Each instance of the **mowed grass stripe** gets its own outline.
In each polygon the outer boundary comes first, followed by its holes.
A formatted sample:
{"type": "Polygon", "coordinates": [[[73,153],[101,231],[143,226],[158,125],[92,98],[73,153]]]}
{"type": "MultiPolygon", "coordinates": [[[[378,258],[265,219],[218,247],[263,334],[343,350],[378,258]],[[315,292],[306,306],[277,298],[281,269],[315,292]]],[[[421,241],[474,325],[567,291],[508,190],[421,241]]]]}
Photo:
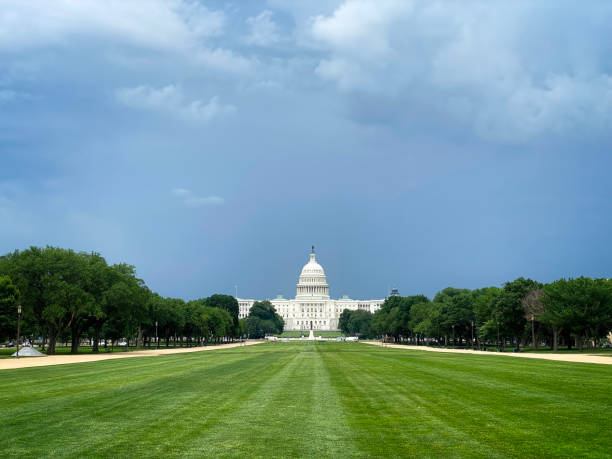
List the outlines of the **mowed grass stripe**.
{"type": "Polygon", "coordinates": [[[100,454],[104,456],[124,455],[155,456],[179,456],[184,454],[190,443],[202,436],[232,414],[250,391],[257,390],[258,386],[270,376],[267,369],[275,364],[278,356],[265,352],[246,353],[241,352],[223,351],[231,355],[232,362],[219,365],[216,360],[212,366],[209,358],[196,361],[193,370],[182,378],[169,378],[154,405],[144,405],[149,415],[138,414],[139,422],[127,425],[109,442],[92,445],[91,454],[100,454]],[[243,381],[243,385],[238,385],[238,381],[243,381]]]}
{"type": "Polygon", "coordinates": [[[306,457],[354,455],[358,453],[353,442],[354,436],[351,432],[334,388],[331,384],[315,343],[303,342],[288,347],[271,344],[278,353],[289,348],[290,359],[283,359],[266,370],[272,376],[262,383],[228,416],[198,439],[198,443],[185,445],[188,454],[204,452],[216,456],[233,455],[245,445],[249,445],[248,457],[306,457]]]}
{"type": "MultiPolygon", "coordinates": [[[[394,376],[395,367],[391,361],[382,366],[380,357],[369,355],[369,350],[357,361],[353,358],[364,350],[360,345],[352,345],[345,353],[329,353],[327,359],[334,383],[338,387],[342,387],[341,400],[345,406],[354,430],[359,431],[358,439],[361,449],[369,455],[379,457],[421,455],[435,456],[462,455],[464,450],[472,452],[480,450],[480,444],[462,429],[457,429],[445,422],[443,418],[435,413],[438,407],[419,396],[410,378],[394,376]]],[[[489,451],[489,457],[497,457],[496,451],[489,451]]]]}
{"type": "Polygon", "coordinates": [[[354,427],[363,430],[361,447],[376,455],[395,454],[390,444],[403,454],[482,457],[535,455],[542,456],[574,455],[609,456],[612,450],[607,430],[602,427],[612,406],[612,371],[604,366],[550,362],[508,362],[505,357],[482,356],[458,356],[447,354],[428,355],[424,352],[377,348],[363,349],[363,345],[354,345],[343,352],[329,352],[327,360],[334,383],[346,390],[340,395],[354,427]],[[374,413],[384,413],[374,421],[374,413]]]}
{"type": "Polygon", "coordinates": [[[473,457],[572,456],[611,457],[612,449],[608,426],[612,403],[612,370],[609,366],[526,360],[492,356],[443,354],[372,347],[364,344],[296,342],[267,344],[209,352],[2,371],[0,375],[0,412],[4,423],[0,430],[0,456],[117,457],[131,456],[314,457],[378,456],[473,457]]]}
{"type": "Polygon", "coordinates": [[[182,435],[185,423],[215,423],[217,416],[222,416],[226,406],[237,403],[235,391],[230,390],[238,380],[244,381],[243,390],[254,390],[262,381],[251,376],[260,373],[278,357],[272,353],[233,352],[227,349],[223,358],[200,353],[163,357],[142,358],[28,369],[31,378],[23,375],[24,370],[3,371],[3,382],[8,381],[1,391],[0,404],[8,394],[11,408],[2,411],[5,422],[3,432],[13,431],[17,434],[0,438],[0,450],[21,454],[71,456],[133,454],[152,455],[172,449],[175,438],[182,435]],[[60,372],[63,377],[54,376],[47,381],[45,375],[60,372]]]}

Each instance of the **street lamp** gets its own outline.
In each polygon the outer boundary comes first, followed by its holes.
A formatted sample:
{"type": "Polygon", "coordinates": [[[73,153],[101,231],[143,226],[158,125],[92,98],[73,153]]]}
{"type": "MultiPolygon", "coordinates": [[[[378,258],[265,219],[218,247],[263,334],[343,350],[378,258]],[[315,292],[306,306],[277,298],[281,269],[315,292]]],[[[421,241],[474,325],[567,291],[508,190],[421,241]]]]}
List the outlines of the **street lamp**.
{"type": "Polygon", "coordinates": [[[20,321],[22,310],[22,306],[20,305],[19,304],[17,308],[18,316],[18,324],[17,343],[17,348],[16,357],[19,358],[19,351],[20,329],[20,321]]]}
{"type": "Polygon", "coordinates": [[[158,331],[158,322],[156,319],[155,324],[155,328],[156,344],[156,348],[159,349],[158,331]]]}
{"type": "Polygon", "coordinates": [[[452,334],[453,346],[456,346],[455,331],[455,326],[453,323],[452,328],[452,334]]]}

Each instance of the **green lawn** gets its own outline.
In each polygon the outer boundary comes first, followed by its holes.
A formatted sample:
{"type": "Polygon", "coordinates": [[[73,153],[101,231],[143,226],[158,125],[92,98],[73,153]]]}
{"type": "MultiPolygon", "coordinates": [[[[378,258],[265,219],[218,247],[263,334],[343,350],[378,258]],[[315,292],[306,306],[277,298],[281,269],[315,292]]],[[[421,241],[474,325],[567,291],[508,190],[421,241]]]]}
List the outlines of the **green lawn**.
{"type": "Polygon", "coordinates": [[[375,347],[360,343],[306,342],[272,343],[208,352],[114,360],[84,364],[0,371],[0,446],[1,456],[31,456],[111,457],[124,456],[342,457],[346,456],[511,457],[538,456],[611,457],[610,424],[612,408],[612,366],[508,358],[503,356],[460,355],[375,347]]]}
{"type": "MultiPolygon", "coordinates": [[[[310,331],[286,331],[281,334],[275,336],[283,338],[293,338],[308,337],[310,331]]],[[[336,331],[314,331],[315,337],[330,338],[343,337],[345,336],[342,332],[336,331]]]]}
{"type": "Polygon", "coordinates": [[[308,337],[309,333],[308,331],[285,331],[281,334],[279,334],[275,335],[275,336],[283,338],[299,338],[304,336],[308,337]]]}

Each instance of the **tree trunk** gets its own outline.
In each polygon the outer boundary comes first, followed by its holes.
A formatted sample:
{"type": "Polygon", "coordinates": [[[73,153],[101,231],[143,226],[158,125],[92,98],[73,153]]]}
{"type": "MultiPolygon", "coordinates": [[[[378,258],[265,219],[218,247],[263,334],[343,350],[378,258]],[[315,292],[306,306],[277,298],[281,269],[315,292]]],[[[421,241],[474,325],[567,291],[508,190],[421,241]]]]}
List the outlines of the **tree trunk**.
{"type": "Polygon", "coordinates": [[[74,320],[73,321],[71,327],[71,354],[75,354],[78,353],[80,333],[78,321],[74,320]]]}
{"type": "Polygon", "coordinates": [[[94,327],[94,338],[92,348],[92,352],[94,353],[98,353],[99,351],[99,344],[100,330],[101,326],[96,324],[94,327]]]}
{"type": "Polygon", "coordinates": [[[139,349],[141,349],[143,346],[142,339],[143,341],[142,326],[143,325],[139,324],[138,331],[137,346],[135,346],[139,349]]]}
{"type": "Polygon", "coordinates": [[[50,328],[49,330],[49,334],[48,338],[49,340],[47,354],[50,355],[55,355],[57,338],[57,334],[55,330],[50,328]]]}
{"type": "Polygon", "coordinates": [[[43,328],[42,337],[42,342],[41,351],[44,352],[45,352],[45,348],[47,343],[47,333],[46,328],[43,328]]]}
{"type": "Polygon", "coordinates": [[[553,351],[558,351],[558,345],[559,335],[559,331],[560,331],[558,327],[553,325],[552,327],[553,331],[553,351]]]}

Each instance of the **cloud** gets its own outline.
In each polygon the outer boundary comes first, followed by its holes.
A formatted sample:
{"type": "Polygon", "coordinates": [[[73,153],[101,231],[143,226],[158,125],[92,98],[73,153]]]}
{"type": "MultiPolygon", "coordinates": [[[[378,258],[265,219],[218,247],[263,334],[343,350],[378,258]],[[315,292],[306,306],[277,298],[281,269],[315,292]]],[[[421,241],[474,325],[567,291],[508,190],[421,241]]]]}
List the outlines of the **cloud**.
{"type": "Polygon", "coordinates": [[[187,207],[194,208],[205,206],[214,205],[221,205],[225,203],[224,199],[218,196],[212,196],[202,197],[194,195],[191,191],[183,188],[176,188],[171,191],[172,195],[182,200],[183,204],[187,207]]]}
{"type": "Polygon", "coordinates": [[[144,1],[126,0],[56,0],[51,8],[46,0],[33,0],[26,2],[15,0],[3,0],[3,12],[0,16],[0,46],[15,50],[61,43],[66,44],[76,36],[98,37],[129,42],[135,45],[146,46],[159,49],[192,47],[199,38],[218,35],[222,33],[225,23],[225,18],[222,12],[209,10],[197,2],[177,0],[150,0],[144,1]]]}
{"type": "MultiPolygon", "coordinates": [[[[229,50],[217,46],[211,40],[225,34],[227,18],[224,12],[211,10],[195,0],[57,0],[51,5],[46,0],[33,0],[26,2],[18,0],[3,0],[0,15],[0,52],[19,53],[50,49],[78,49],[85,42],[89,50],[100,48],[113,53],[133,54],[133,50],[140,49],[169,54],[175,57],[180,56],[194,63],[226,71],[243,72],[251,66],[249,60],[229,50]]],[[[105,54],[99,51],[100,57],[105,54]]]]}
{"type": "MultiPolygon", "coordinates": [[[[612,125],[612,71],[606,59],[608,44],[599,37],[606,36],[603,18],[612,19],[612,5],[576,10],[570,2],[545,2],[529,3],[495,2],[485,5],[480,2],[463,3],[440,1],[347,0],[330,14],[314,16],[309,30],[314,43],[323,54],[314,72],[322,79],[333,83],[346,94],[363,93],[364,99],[389,108],[389,119],[423,119],[429,117],[433,123],[444,119],[469,126],[482,137],[504,141],[524,141],[538,135],[557,134],[607,135],[612,125]]],[[[359,109],[360,113],[369,112],[368,107],[359,109]]]]}
{"type": "Polygon", "coordinates": [[[259,46],[265,46],[276,43],[278,42],[280,38],[277,24],[272,20],[273,12],[266,10],[254,17],[250,17],[246,20],[248,27],[249,25],[250,33],[246,39],[247,43],[259,46]]]}
{"type": "Polygon", "coordinates": [[[228,104],[224,105],[219,102],[218,97],[213,97],[206,103],[198,99],[192,100],[185,100],[181,86],[171,84],[157,89],[149,86],[139,86],[131,88],[123,88],[116,91],[116,96],[118,100],[125,105],[132,108],[161,112],[165,112],[182,119],[192,121],[206,122],[213,118],[230,114],[235,111],[235,107],[228,104]]]}

